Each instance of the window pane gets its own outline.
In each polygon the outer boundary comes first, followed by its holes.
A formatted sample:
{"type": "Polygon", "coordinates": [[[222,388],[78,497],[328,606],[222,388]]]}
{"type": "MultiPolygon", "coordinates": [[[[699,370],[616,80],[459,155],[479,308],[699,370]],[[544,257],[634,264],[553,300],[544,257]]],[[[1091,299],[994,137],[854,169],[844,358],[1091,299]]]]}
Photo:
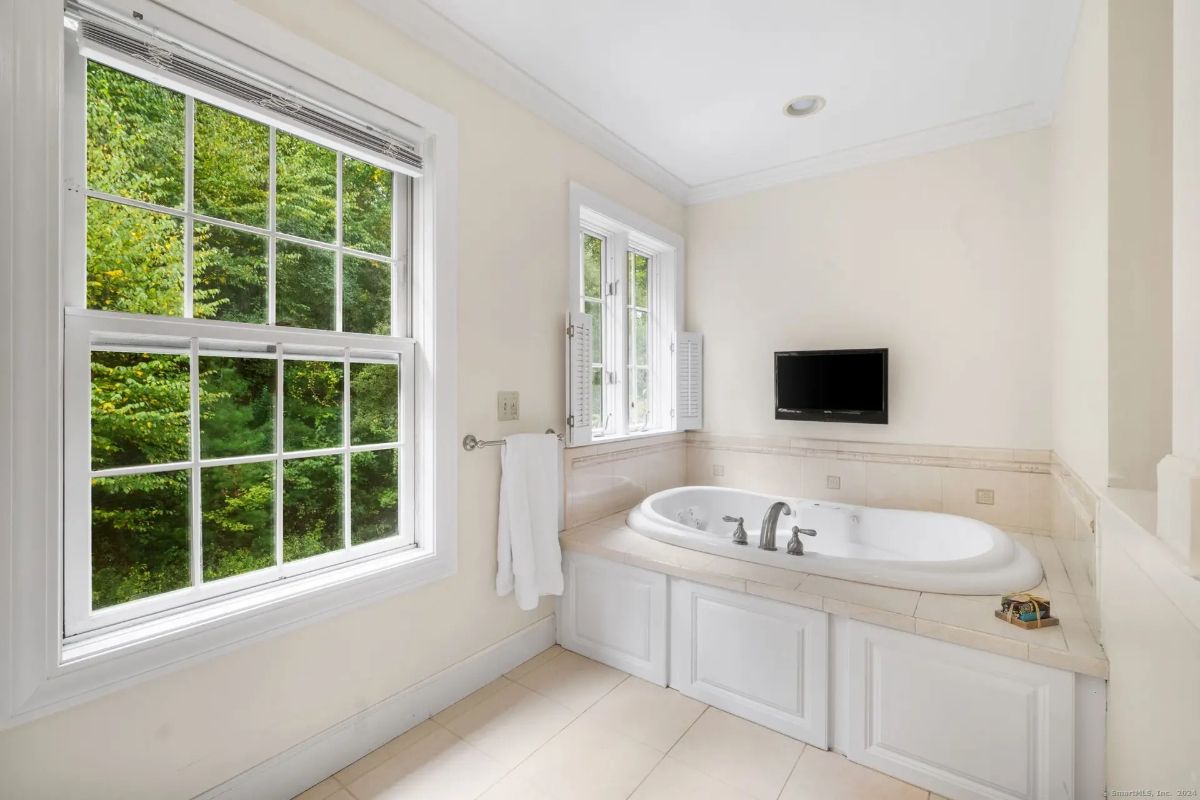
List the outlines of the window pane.
{"type": "Polygon", "coordinates": [[[351,455],[351,539],[353,546],[398,534],[398,497],[397,452],[392,450],[355,453],[351,455]]]}
{"type": "Polygon", "coordinates": [[[391,265],[387,263],[346,256],[343,259],[343,331],[389,335],[391,331],[391,265]]]}
{"type": "Polygon", "coordinates": [[[649,260],[646,256],[630,251],[628,255],[629,261],[629,276],[630,298],[632,305],[643,308],[648,308],[648,282],[649,260]]]}
{"type": "Polygon", "coordinates": [[[649,416],[649,400],[648,379],[649,373],[647,369],[633,368],[631,372],[631,396],[629,422],[631,429],[643,429],[647,427],[649,416]]]}
{"type": "Polygon", "coordinates": [[[583,292],[586,297],[602,298],[603,254],[603,239],[584,233],[583,238],[583,292]]]}
{"type": "Polygon", "coordinates": [[[194,225],[193,294],[193,313],[194,317],[262,324],[267,322],[268,267],[267,237],[219,226],[198,223],[194,225]]]}
{"type": "Polygon", "coordinates": [[[267,126],[198,101],[195,105],[194,150],[194,208],[199,214],[261,227],[266,227],[269,184],[269,130],[267,126]]]}
{"type": "Polygon", "coordinates": [[[214,356],[201,356],[199,360],[200,406],[200,446],[202,458],[218,458],[264,454],[275,452],[274,438],[276,365],[275,359],[214,356]]]}
{"type": "Polygon", "coordinates": [[[133,76],[94,62],[87,63],[87,180],[90,188],[124,197],[176,208],[183,206],[184,162],[184,124],[185,102],[182,95],[133,76]]]}
{"type": "Polygon", "coordinates": [[[334,328],[336,308],[335,281],[335,254],[331,251],[280,241],[276,245],[276,324],[284,326],[330,330],[334,328]]]}
{"type": "Polygon", "coordinates": [[[597,431],[603,427],[603,370],[600,368],[593,368],[592,373],[592,428],[597,431]]]}
{"type": "Polygon", "coordinates": [[[284,462],[283,532],[284,561],[291,561],[340,549],[344,546],[342,526],[343,519],[342,506],[342,455],[294,459],[284,462]]]}
{"type": "Polygon", "coordinates": [[[276,160],[277,174],[276,197],[276,227],[282,232],[315,240],[333,243],[336,237],[336,208],[337,200],[336,163],[337,159],[335,151],[278,130],[276,136],[276,160]]]}
{"type": "Polygon", "coordinates": [[[592,322],[592,363],[601,363],[603,359],[603,304],[595,301],[585,301],[585,310],[591,318],[592,322]]]}
{"type": "Polygon", "coordinates": [[[173,216],[97,199],[88,198],[87,206],[87,306],[94,309],[167,316],[182,316],[184,272],[182,220],[173,216]]]}
{"type": "Polygon", "coordinates": [[[189,475],[187,470],[92,479],[91,501],[92,607],[97,609],[190,586],[189,532],[190,528],[189,475]]]}
{"type": "Polygon", "coordinates": [[[188,356],[98,351],[91,354],[91,456],[93,469],[187,461],[190,457],[190,373],[188,356]]]}
{"type": "Polygon", "coordinates": [[[340,446],[342,441],[343,367],[342,361],[286,360],[284,364],[284,449],[290,451],[308,450],[340,446]]]}
{"type": "Polygon", "coordinates": [[[397,428],[399,385],[399,364],[352,363],[350,367],[351,389],[351,434],[352,444],[384,443],[397,441],[397,428]]]}
{"type": "Polygon", "coordinates": [[[392,188],[393,176],[391,172],[347,156],[343,158],[343,243],[349,247],[384,256],[391,256],[392,188]]]}
{"type": "Polygon", "coordinates": [[[649,316],[646,311],[630,311],[630,335],[631,365],[648,366],[648,324],[649,316]]]}
{"type": "Polygon", "coordinates": [[[201,471],[203,566],[204,581],[215,580],[273,566],[275,562],[274,547],[274,462],[264,462],[206,468],[201,471]]]}

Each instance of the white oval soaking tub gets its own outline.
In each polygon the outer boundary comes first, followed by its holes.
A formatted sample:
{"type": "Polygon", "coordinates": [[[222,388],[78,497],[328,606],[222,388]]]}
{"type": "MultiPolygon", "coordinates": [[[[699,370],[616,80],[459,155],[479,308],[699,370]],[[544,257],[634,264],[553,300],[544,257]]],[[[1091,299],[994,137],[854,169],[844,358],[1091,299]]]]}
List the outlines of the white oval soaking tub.
{"type": "Polygon", "coordinates": [[[630,511],[627,522],[631,529],[648,537],[679,546],[716,555],[809,573],[890,587],[931,592],[974,595],[991,595],[1026,590],[1041,582],[1042,570],[1039,560],[1000,529],[979,521],[949,514],[877,508],[772,496],[718,487],[683,487],[656,493],[630,511]],[[780,516],[776,536],[776,552],[758,549],[759,529],[765,512],[777,499],[789,503],[793,514],[780,516]],[[817,531],[816,537],[802,536],[805,555],[788,555],[787,546],[793,526],[817,531]],[[740,545],[733,543],[734,524],[722,521],[724,516],[743,517],[749,543],[740,545]]]}

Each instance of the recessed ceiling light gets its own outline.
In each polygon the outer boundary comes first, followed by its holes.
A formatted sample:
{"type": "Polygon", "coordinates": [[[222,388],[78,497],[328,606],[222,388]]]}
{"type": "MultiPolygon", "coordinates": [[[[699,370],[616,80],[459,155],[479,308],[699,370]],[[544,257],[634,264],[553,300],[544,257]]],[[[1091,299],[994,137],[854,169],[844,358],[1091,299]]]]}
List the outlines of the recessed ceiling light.
{"type": "Polygon", "coordinates": [[[826,102],[823,97],[815,95],[806,95],[797,98],[789,102],[784,109],[784,113],[789,116],[798,117],[810,116],[817,113],[825,106],[826,102]]]}

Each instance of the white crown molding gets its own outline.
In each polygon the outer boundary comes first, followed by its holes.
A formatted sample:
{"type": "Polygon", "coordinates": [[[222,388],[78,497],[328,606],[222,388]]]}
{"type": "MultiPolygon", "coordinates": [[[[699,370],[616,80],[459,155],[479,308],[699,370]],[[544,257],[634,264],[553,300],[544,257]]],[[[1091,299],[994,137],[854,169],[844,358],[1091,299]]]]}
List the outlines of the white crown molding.
{"type": "Polygon", "coordinates": [[[354,0],[357,4],[387,22],[484,83],[678,202],[686,203],[690,186],[562,97],[504,58],[434,9],[419,0],[354,0]]]}
{"type": "Polygon", "coordinates": [[[1001,136],[1023,132],[1047,126],[1052,122],[1053,108],[1047,109],[1043,103],[1033,103],[993,113],[829,153],[751,173],[692,187],[688,193],[687,205],[696,205],[794,182],[933,152],[1001,136]]]}
{"type": "Polygon", "coordinates": [[[1067,48],[1047,47],[1039,96],[1027,104],[805,159],[700,185],[690,185],[421,0],[354,0],[356,3],[489,86],[670,197],[686,205],[696,205],[785,184],[1048,126],[1053,120],[1078,19],[1080,4],[1068,2],[1052,7],[1053,15],[1044,27],[1049,37],[1065,39],[1067,48]]]}

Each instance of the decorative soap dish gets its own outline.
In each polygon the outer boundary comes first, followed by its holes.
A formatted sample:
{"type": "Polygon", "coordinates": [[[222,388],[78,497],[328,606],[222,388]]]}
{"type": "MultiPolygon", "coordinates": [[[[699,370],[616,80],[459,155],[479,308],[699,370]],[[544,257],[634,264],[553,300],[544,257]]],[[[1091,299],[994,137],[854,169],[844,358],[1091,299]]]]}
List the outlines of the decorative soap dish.
{"type": "Polygon", "coordinates": [[[997,618],[1021,628],[1026,629],[1036,629],[1044,627],[1050,627],[1059,625],[1059,619],[1054,617],[1046,617],[1028,621],[1024,621],[1015,615],[1011,615],[1007,612],[999,610],[994,611],[996,618],[997,618]]]}
{"type": "Polygon", "coordinates": [[[999,619],[1024,629],[1034,629],[1059,625],[1059,620],[1050,614],[1050,603],[1047,599],[1027,593],[1018,593],[1002,596],[1002,609],[995,610],[995,616],[999,619]]]}

